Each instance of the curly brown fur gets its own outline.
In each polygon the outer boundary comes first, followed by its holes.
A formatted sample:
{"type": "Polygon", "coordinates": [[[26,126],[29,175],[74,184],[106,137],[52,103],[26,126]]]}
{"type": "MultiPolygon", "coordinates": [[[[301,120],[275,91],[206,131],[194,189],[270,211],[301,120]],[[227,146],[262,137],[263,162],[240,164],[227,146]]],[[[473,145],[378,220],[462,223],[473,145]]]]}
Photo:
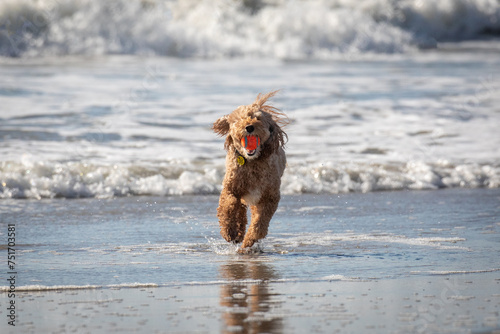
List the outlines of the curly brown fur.
{"type": "Polygon", "coordinates": [[[227,136],[224,147],[227,151],[226,160],[226,172],[223,182],[223,187],[220,197],[217,212],[223,238],[229,242],[242,243],[242,248],[250,247],[258,240],[263,238],[267,235],[269,223],[277,208],[280,198],[280,190],[281,180],[286,164],[284,146],[288,138],[282,127],[288,123],[286,115],[273,106],[267,104],[268,99],[278,93],[274,91],[264,95],[260,94],[252,104],[238,107],[230,114],[219,118],[213,125],[213,131],[222,136],[227,136]],[[248,150],[242,146],[241,139],[250,135],[260,137],[260,145],[254,150],[248,150]],[[248,205],[251,211],[251,225],[246,232],[247,218],[246,214],[248,205]],[[244,164],[240,165],[237,160],[244,158],[244,164]]]}

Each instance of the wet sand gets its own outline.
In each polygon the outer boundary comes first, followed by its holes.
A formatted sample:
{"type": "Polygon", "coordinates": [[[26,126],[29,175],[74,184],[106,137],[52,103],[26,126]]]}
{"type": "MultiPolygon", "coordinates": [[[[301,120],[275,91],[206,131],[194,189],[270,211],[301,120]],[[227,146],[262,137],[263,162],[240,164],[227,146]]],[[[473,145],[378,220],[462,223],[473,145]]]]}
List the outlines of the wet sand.
{"type": "Polygon", "coordinates": [[[8,333],[64,333],[68,332],[89,333],[131,332],[154,333],[356,333],[368,332],[389,333],[500,333],[500,272],[436,275],[423,277],[418,275],[401,279],[357,281],[321,281],[279,282],[266,280],[268,267],[263,263],[251,260],[227,267],[227,275],[239,275],[243,272],[247,273],[246,279],[236,281],[232,284],[208,284],[128,288],[108,288],[27,292],[18,292],[18,326],[8,329],[8,333]]]}

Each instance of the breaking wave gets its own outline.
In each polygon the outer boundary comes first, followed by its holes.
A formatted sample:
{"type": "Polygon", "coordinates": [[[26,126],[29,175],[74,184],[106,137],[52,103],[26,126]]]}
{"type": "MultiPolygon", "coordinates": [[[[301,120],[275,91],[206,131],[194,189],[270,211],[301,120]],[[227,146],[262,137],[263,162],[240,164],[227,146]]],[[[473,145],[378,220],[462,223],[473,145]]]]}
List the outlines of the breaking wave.
{"type": "Polygon", "coordinates": [[[260,57],[285,59],[328,58],[341,54],[354,55],[369,53],[400,53],[422,48],[435,47],[437,42],[480,38],[486,35],[497,35],[500,31],[500,7],[497,0],[396,1],[392,0],[368,1],[346,0],[323,0],[301,1],[270,0],[234,1],[227,0],[203,1],[118,0],[114,1],[82,0],[3,0],[0,4],[0,56],[23,57],[74,55],[131,54],[183,57],[221,58],[232,57],[260,57]]]}
{"type": "MultiPolygon", "coordinates": [[[[78,198],[89,197],[106,198],[126,196],[162,196],[219,194],[224,171],[224,166],[196,166],[171,164],[157,167],[134,165],[96,165],[75,162],[43,163],[26,164],[15,162],[0,162],[0,198],[78,198]]],[[[301,194],[305,193],[332,194],[352,192],[363,192],[410,189],[415,190],[464,187],[465,188],[500,187],[500,166],[473,164],[454,165],[449,163],[431,164],[420,162],[410,162],[403,164],[325,164],[317,163],[289,164],[282,181],[282,193],[287,194],[301,194]]]]}

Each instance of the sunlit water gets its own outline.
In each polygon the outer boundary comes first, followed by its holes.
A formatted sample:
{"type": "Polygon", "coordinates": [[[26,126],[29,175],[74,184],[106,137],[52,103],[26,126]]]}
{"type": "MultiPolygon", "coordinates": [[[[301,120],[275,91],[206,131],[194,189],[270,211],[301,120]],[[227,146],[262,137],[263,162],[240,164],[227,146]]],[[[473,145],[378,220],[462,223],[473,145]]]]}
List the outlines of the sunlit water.
{"type": "Polygon", "coordinates": [[[106,199],[21,201],[3,200],[2,223],[16,223],[19,281],[18,288],[41,289],[52,286],[94,287],[147,285],[162,286],[193,284],[216,284],[236,280],[273,281],[310,281],[387,279],[466,272],[488,272],[500,270],[494,254],[499,252],[499,237],[500,191],[496,190],[448,190],[428,192],[392,192],[330,196],[303,195],[299,196],[285,196],[271,224],[268,237],[255,247],[251,254],[237,254],[237,246],[225,242],[220,235],[215,213],[218,197],[151,197],[106,199]]]}

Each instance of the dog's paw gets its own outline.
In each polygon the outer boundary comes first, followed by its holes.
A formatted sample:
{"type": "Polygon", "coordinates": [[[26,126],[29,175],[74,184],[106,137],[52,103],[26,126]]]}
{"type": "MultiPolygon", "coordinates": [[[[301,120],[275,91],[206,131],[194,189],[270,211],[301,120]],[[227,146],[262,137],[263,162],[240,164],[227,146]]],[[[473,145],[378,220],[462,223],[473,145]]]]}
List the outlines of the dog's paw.
{"type": "Polygon", "coordinates": [[[237,251],[238,254],[251,254],[252,252],[251,253],[251,248],[239,248],[237,251]]]}
{"type": "Polygon", "coordinates": [[[239,243],[243,240],[242,239],[236,232],[224,230],[221,230],[220,235],[228,242],[239,243]]]}
{"type": "Polygon", "coordinates": [[[243,242],[244,238],[244,233],[243,235],[240,233],[238,233],[238,234],[234,240],[232,241],[237,244],[238,244],[242,242],[243,242]]]}
{"type": "Polygon", "coordinates": [[[255,244],[256,240],[250,239],[249,240],[248,238],[243,241],[242,248],[249,248],[253,246],[255,244]]]}
{"type": "Polygon", "coordinates": [[[257,243],[257,246],[255,247],[239,248],[237,251],[238,254],[248,254],[246,255],[259,254],[264,253],[260,246],[257,243]]]}

